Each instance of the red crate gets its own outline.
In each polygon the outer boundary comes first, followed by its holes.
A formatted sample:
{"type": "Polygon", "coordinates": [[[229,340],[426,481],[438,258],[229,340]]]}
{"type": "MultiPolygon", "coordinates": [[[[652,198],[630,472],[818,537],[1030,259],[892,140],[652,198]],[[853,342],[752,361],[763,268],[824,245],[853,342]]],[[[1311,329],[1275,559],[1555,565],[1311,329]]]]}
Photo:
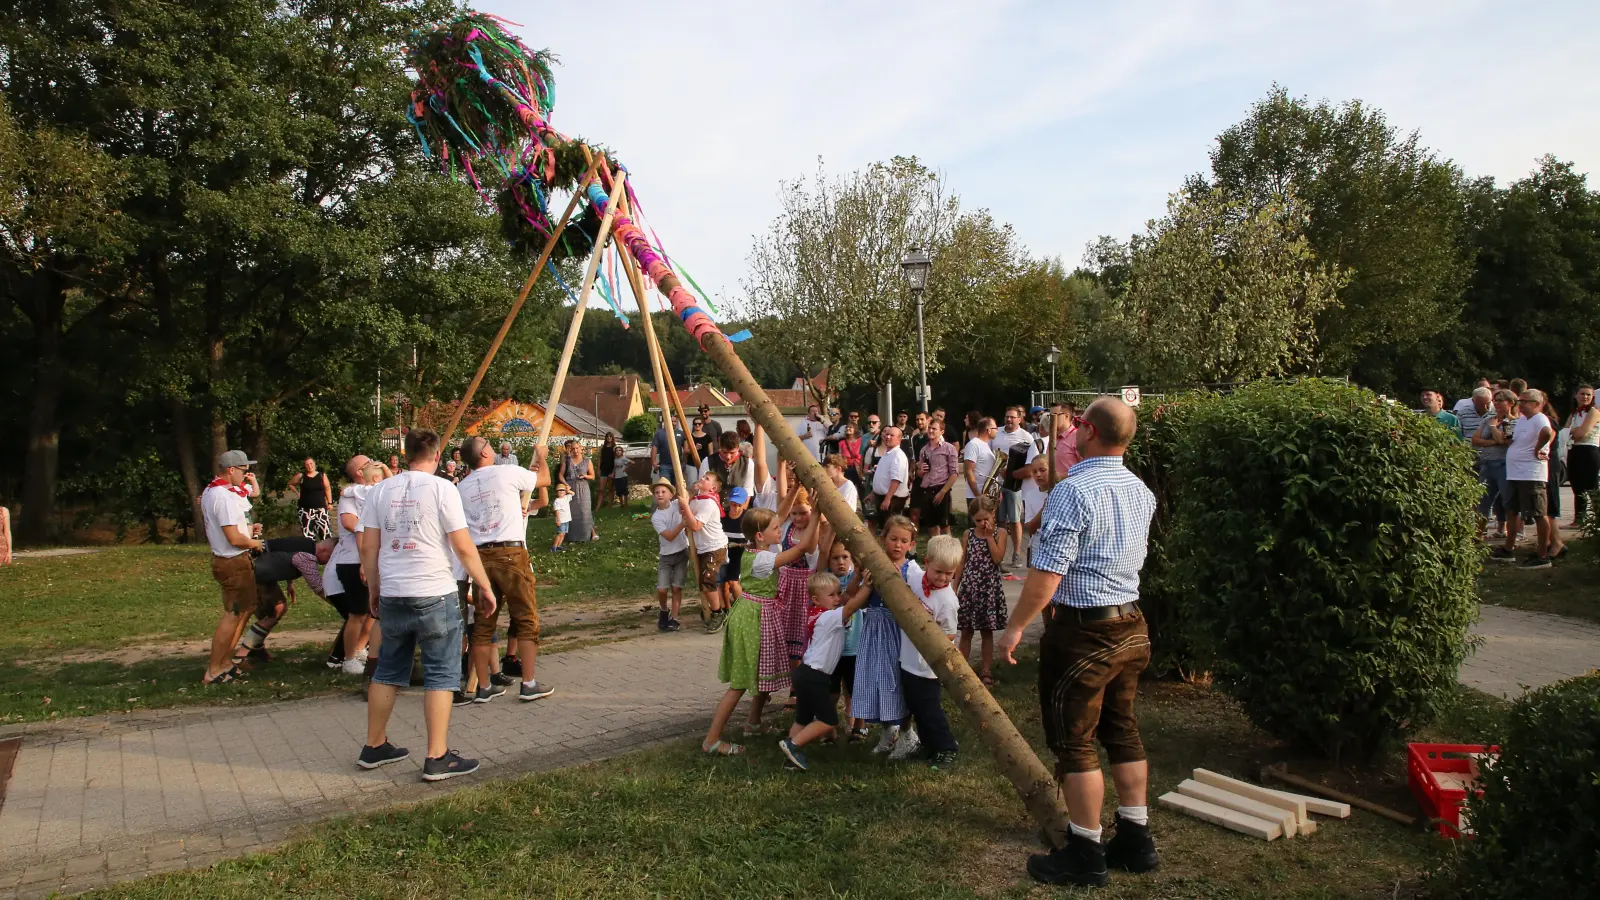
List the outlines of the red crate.
{"type": "Polygon", "coordinates": [[[1407,757],[1408,783],[1411,792],[1428,818],[1435,823],[1440,834],[1448,838],[1460,838],[1460,811],[1467,794],[1466,790],[1441,785],[1435,773],[1468,774],[1474,769],[1470,754],[1498,754],[1499,746],[1452,744],[1430,744],[1408,743],[1407,757]]]}

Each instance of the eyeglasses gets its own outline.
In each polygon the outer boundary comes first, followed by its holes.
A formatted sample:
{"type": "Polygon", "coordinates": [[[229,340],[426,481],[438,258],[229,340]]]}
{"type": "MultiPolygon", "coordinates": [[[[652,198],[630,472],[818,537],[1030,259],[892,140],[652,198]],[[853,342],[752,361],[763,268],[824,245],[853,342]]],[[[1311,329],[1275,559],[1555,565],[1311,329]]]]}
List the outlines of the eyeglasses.
{"type": "Polygon", "coordinates": [[[1085,417],[1078,415],[1074,415],[1070,418],[1074,427],[1082,427],[1088,423],[1088,421],[1085,417]]]}

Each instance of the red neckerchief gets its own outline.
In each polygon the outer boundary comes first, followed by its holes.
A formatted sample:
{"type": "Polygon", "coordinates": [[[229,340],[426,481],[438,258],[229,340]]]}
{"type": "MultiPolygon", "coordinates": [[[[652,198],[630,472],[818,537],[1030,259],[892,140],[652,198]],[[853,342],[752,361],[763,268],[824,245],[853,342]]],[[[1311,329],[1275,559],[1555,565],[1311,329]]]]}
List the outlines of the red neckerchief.
{"type": "Polygon", "coordinates": [[[808,610],[807,617],[805,635],[805,647],[809,647],[814,632],[815,624],[821,615],[828,611],[822,608],[811,605],[808,610]]]}
{"type": "Polygon", "coordinates": [[[715,494],[698,494],[692,499],[697,500],[709,500],[720,503],[720,497],[715,494]]]}
{"type": "Polygon", "coordinates": [[[932,590],[929,585],[929,578],[926,571],[922,577],[922,594],[921,601],[928,610],[932,612],[928,597],[929,598],[932,590]]]}
{"type": "Polygon", "coordinates": [[[241,498],[249,500],[250,493],[241,486],[233,485],[223,476],[219,476],[209,483],[206,487],[223,487],[241,498]]]}

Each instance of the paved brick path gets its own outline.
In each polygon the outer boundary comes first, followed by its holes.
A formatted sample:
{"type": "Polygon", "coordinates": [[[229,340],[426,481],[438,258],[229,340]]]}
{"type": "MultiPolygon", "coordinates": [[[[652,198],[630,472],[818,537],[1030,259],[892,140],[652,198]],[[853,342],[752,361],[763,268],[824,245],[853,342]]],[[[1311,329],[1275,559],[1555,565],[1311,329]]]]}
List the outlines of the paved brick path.
{"type": "MultiPolygon", "coordinates": [[[[524,705],[505,696],[487,705],[455,709],[451,737],[454,747],[486,762],[481,774],[436,786],[417,779],[424,745],[420,697],[403,695],[397,706],[390,737],[413,751],[412,760],[370,773],[352,764],[365,735],[365,705],[353,695],[229,710],[177,710],[0,730],[0,739],[21,735],[23,742],[0,814],[0,900],[79,891],[152,873],[202,865],[280,843],[295,825],[433,796],[492,777],[594,761],[658,742],[700,732],[721,689],[714,676],[720,638],[693,630],[547,655],[538,669],[559,691],[550,699],[524,705]]],[[[1600,665],[1600,627],[1564,618],[1486,606],[1478,631],[1487,641],[1462,669],[1461,682],[1505,697],[1600,665]]],[[[1021,583],[1007,582],[1007,592],[1014,601],[1021,583]]]]}
{"type": "Polygon", "coordinates": [[[703,730],[721,687],[714,678],[721,638],[691,630],[548,655],[539,661],[538,674],[558,689],[550,698],[527,704],[507,697],[453,711],[451,746],[485,762],[480,774],[432,786],[418,779],[425,745],[420,694],[401,696],[389,729],[392,741],[413,751],[409,761],[367,773],[352,764],[365,738],[365,703],[352,695],[230,710],[192,710],[134,717],[98,718],[63,727],[11,729],[0,737],[24,737],[0,815],[0,898],[39,897],[53,891],[76,892],[151,873],[198,866],[280,843],[295,824],[433,796],[489,778],[592,761],[703,730]]]}
{"type": "Polygon", "coordinates": [[[1459,675],[1460,682],[1487,693],[1509,698],[1517,697],[1526,689],[1535,688],[1600,668],[1600,626],[1578,619],[1484,604],[1481,608],[1481,620],[1473,630],[1486,641],[1463,665],[1459,675]]]}

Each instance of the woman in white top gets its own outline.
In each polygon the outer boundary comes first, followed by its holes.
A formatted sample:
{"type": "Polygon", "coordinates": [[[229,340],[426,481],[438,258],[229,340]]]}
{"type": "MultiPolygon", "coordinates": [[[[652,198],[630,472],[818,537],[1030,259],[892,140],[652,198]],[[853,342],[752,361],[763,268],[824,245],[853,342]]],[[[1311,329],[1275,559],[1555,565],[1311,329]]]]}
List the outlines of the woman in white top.
{"type": "Polygon", "coordinates": [[[1600,487],[1600,411],[1594,406],[1595,392],[1591,385],[1581,385],[1574,394],[1575,408],[1567,422],[1570,444],[1567,461],[1567,475],[1574,493],[1574,510],[1573,527],[1577,527],[1587,511],[1590,495],[1600,487]]]}

